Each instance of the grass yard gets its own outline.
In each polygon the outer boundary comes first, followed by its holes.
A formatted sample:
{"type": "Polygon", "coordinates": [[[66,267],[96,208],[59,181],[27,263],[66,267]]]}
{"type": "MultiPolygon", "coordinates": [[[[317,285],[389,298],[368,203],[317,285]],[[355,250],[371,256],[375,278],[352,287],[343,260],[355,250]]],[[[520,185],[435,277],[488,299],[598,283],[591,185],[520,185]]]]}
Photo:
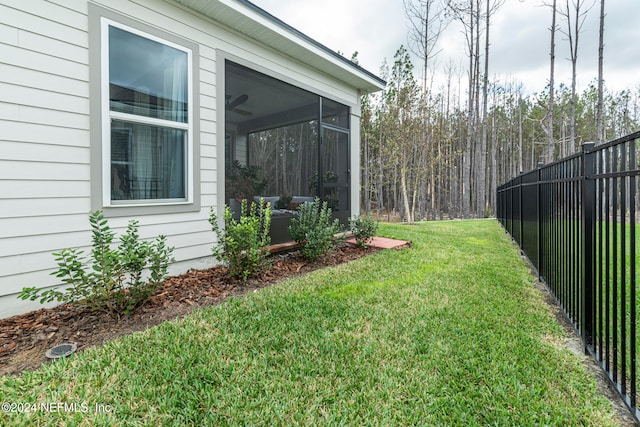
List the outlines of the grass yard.
{"type": "Polygon", "coordinates": [[[596,389],[595,381],[577,357],[563,346],[564,333],[533,284],[533,280],[517,251],[495,220],[424,223],[416,226],[381,224],[380,235],[414,241],[412,248],[399,251],[387,250],[340,266],[319,271],[200,311],[186,318],[125,337],[34,372],[0,379],[1,401],[36,404],[36,412],[0,414],[5,425],[414,425],[616,425],[612,406],[596,389]],[[45,413],[42,404],[66,402],[68,407],[45,413]]]}

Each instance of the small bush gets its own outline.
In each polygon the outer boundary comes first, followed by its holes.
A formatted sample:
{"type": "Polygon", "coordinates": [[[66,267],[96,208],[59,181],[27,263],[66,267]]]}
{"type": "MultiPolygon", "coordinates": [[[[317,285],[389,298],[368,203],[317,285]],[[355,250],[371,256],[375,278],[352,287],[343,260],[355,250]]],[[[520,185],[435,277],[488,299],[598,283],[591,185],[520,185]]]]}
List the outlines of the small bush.
{"type": "Polygon", "coordinates": [[[371,239],[376,235],[379,223],[370,216],[359,216],[350,218],[349,223],[349,229],[355,238],[358,245],[363,248],[366,248],[371,239]]]}
{"type": "Polygon", "coordinates": [[[122,235],[118,248],[111,248],[116,234],[110,228],[101,211],[90,212],[89,220],[92,230],[92,249],[90,258],[84,256],[84,251],[76,249],[66,249],[53,253],[59,269],[51,273],[72,287],[63,290],[43,290],[32,287],[23,289],[17,298],[35,300],[40,298],[40,303],[55,301],[66,303],[78,303],[86,306],[95,311],[104,311],[113,315],[130,314],[160,288],[167,275],[169,263],[173,261],[171,255],[174,248],[166,246],[166,236],[160,236],[154,242],[140,241],[138,233],[138,222],[134,220],[129,222],[126,233],[122,235]],[[148,280],[142,279],[145,268],[149,270],[148,280]],[[86,268],[90,262],[90,268],[86,268]]]}
{"type": "Polygon", "coordinates": [[[270,242],[269,232],[271,221],[271,210],[264,207],[262,199],[259,203],[252,203],[249,208],[246,199],[241,202],[241,215],[239,220],[233,219],[233,213],[229,207],[225,205],[224,219],[225,229],[221,230],[218,225],[217,216],[212,208],[209,220],[214,232],[217,236],[217,244],[213,246],[213,255],[220,261],[224,261],[228,266],[231,277],[241,277],[244,281],[250,276],[264,268],[269,253],[265,248],[270,242]]]}
{"type": "Polygon", "coordinates": [[[307,202],[300,205],[298,209],[298,216],[293,218],[289,227],[289,232],[293,240],[300,244],[302,256],[307,259],[314,260],[327,253],[335,247],[336,239],[335,235],[342,231],[342,227],[337,219],[331,222],[331,210],[328,206],[326,201],[321,203],[317,197],[313,202],[307,202]]]}

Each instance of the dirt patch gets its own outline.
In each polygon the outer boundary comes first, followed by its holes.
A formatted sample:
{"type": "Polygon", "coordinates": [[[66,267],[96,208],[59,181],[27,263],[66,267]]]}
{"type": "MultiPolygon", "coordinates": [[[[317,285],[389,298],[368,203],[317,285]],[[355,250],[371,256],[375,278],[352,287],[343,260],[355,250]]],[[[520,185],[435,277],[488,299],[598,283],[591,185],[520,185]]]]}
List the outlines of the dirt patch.
{"type": "Polygon", "coordinates": [[[66,304],[50,309],[42,309],[0,320],[0,375],[17,374],[24,370],[33,370],[50,361],[44,356],[48,349],[65,342],[76,343],[79,352],[125,334],[143,330],[169,320],[186,316],[197,308],[221,303],[230,296],[239,296],[251,291],[271,285],[279,281],[327,266],[341,264],[377,251],[373,248],[362,249],[342,243],[334,253],[314,262],[309,262],[301,258],[297,250],[270,256],[271,268],[245,281],[229,278],[228,269],[222,266],[204,270],[192,270],[182,275],[167,279],[160,290],[132,315],[124,316],[118,319],[107,314],[93,312],[77,306],[66,304]]]}

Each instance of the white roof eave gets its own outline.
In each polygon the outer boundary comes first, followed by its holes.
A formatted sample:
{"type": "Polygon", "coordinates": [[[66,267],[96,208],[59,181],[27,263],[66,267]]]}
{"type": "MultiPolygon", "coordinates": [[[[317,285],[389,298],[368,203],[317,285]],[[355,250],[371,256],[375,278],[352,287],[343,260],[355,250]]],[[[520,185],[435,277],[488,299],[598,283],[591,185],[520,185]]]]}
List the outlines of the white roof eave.
{"type": "Polygon", "coordinates": [[[319,43],[246,0],[174,0],[179,3],[208,17],[244,35],[314,68],[367,93],[375,92],[383,89],[386,83],[380,78],[319,43]]]}

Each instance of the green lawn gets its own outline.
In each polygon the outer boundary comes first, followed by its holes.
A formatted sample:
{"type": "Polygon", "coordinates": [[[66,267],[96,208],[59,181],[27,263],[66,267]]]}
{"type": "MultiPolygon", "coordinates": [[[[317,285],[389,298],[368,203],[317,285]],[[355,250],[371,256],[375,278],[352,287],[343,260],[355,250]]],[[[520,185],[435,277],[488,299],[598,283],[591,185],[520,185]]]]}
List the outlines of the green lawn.
{"type": "Polygon", "coordinates": [[[615,425],[612,406],[597,392],[594,380],[578,358],[563,347],[564,332],[533,286],[533,279],[515,248],[495,220],[424,223],[416,226],[381,224],[380,235],[414,241],[411,249],[382,251],[349,264],[323,270],[198,312],[187,318],[119,339],[32,373],[2,378],[0,388],[3,402],[65,402],[78,405],[80,412],[3,413],[2,422],[13,425],[364,425],[615,425]],[[94,412],[95,404],[102,405],[103,411],[94,412]]]}
{"type": "MultiPolygon", "coordinates": [[[[637,253],[640,248],[640,234],[635,231],[638,226],[634,224],[635,242],[636,252],[632,257],[631,244],[632,228],[628,221],[623,229],[620,223],[606,222],[596,223],[595,286],[595,303],[598,308],[594,322],[597,328],[598,343],[602,340],[605,344],[608,338],[608,350],[603,348],[603,358],[608,356],[612,372],[614,364],[618,367],[615,377],[625,371],[627,392],[633,368],[637,373],[640,368],[640,360],[632,361],[631,354],[632,335],[639,333],[632,329],[632,317],[631,307],[635,306],[636,313],[640,313],[640,300],[635,294],[634,288],[637,278],[631,275],[632,262],[637,274],[640,270],[640,258],[637,253]],[[615,346],[613,339],[613,330],[618,330],[615,346]],[[614,359],[614,347],[617,351],[614,359]],[[614,243],[614,232],[617,238],[614,243]],[[614,252],[616,260],[614,264],[614,252]],[[609,331],[607,337],[607,327],[609,331]],[[624,240],[622,235],[624,231],[624,240]]],[[[640,345],[640,340],[635,344],[640,345]]]]}

